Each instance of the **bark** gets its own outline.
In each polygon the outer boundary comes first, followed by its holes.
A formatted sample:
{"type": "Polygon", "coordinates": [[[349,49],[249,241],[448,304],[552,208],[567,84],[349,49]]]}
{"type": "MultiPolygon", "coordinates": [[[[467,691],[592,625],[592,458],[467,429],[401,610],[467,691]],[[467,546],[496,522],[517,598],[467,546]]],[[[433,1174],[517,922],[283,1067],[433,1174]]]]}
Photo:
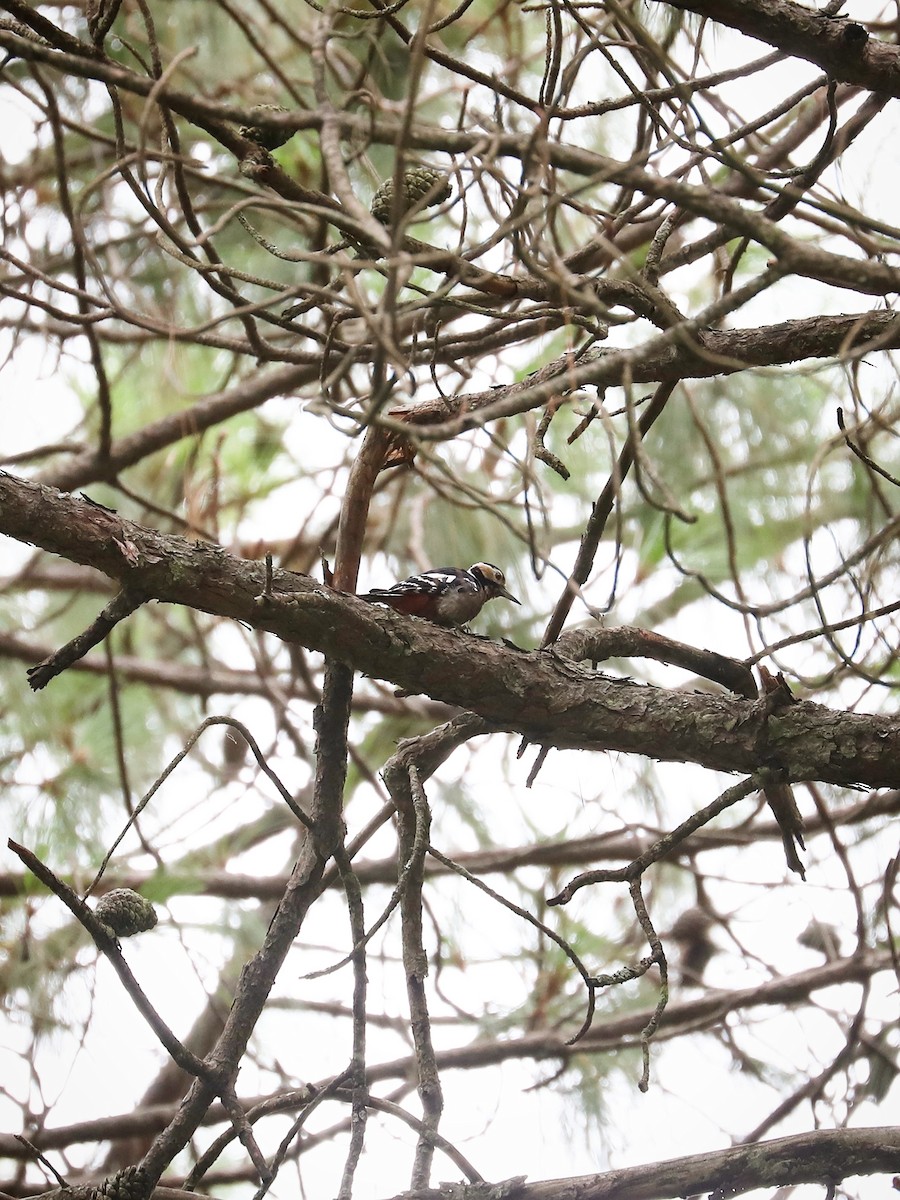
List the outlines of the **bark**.
{"type": "Polygon", "coordinates": [[[833,17],[789,0],[666,0],[673,7],[697,13],[711,20],[724,24],[793,56],[803,59],[821,68],[833,79],[862,86],[871,91],[895,97],[900,96],[900,55],[896,46],[870,37],[864,27],[843,16],[833,17]]]}
{"type": "Polygon", "coordinates": [[[560,747],[637,753],[661,760],[692,762],[721,771],[747,773],[769,766],[786,781],[812,780],[877,787],[900,786],[900,725],[895,718],[841,712],[803,701],[776,715],[768,713],[765,705],[729,694],[713,695],[664,690],[610,677],[549,652],[528,651],[393,614],[321,586],[307,576],[275,571],[272,596],[263,596],[266,580],[264,565],[238,560],[219,547],[154,532],[84,499],[2,473],[0,477],[0,532],[106,573],[137,594],[236,620],[333,657],[355,670],[479,714],[496,729],[517,732],[532,742],[560,747]]]}

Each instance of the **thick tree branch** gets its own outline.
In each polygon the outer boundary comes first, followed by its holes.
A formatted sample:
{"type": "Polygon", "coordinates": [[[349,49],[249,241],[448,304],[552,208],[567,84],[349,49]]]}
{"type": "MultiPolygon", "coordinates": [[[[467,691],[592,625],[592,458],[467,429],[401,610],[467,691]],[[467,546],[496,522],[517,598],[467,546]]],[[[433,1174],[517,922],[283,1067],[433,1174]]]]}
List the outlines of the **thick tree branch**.
{"type": "Polygon", "coordinates": [[[80,563],[89,564],[147,596],[240,621],[332,656],[356,670],[478,713],[498,729],[520,733],[536,743],[643,754],[660,760],[689,761],[722,771],[748,773],[764,765],[784,771],[786,781],[810,780],[891,788],[900,784],[900,724],[895,718],[838,712],[810,703],[798,703],[782,714],[767,714],[764,705],[741,698],[666,691],[604,676],[551,653],[528,652],[392,614],[323,588],[307,577],[276,571],[274,597],[263,597],[265,567],[237,560],[218,547],[156,533],[76,497],[0,473],[0,532],[80,563]]]}
{"type": "Polygon", "coordinates": [[[820,67],[833,79],[862,86],[868,90],[895,97],[900,96],[900,56],[897,46],[869,37],[864,27],[842,16],[835,18],[790,0],[665,0],[673,7],[686,10],[726,25],[795,57],[801,58],[820,67]]]}
{"type": "Polygon", "coordinates": [[[433,440],[454,437],[464,430],[485,425],[489,419],[531,411],[562,391],[567,394],[586,385],[613,386],[726,376],[749,368],[782,365],[814,358],[855,359],[875,349],[896,348],[900,343],[900,318],[892,312],[873,312],[799,319],[750,329],[706,329],[682,343],[660,335],[633,352],[607,347],[589,351],[574,365],[566,355],[515,384],[460,396],[426,401],[401,414],[421,437],[433,440]]]}
{"type": "MultiPolygon", "coordinates": [[[[858,1130],[826,1130],[712,1152],[586,1176],[540,1181],[530,1184],[512,1181],[510,1186],[471,1185],[463,1189],[454,1189],[453,1195],[468,1200],[657,1200],[708,1193],[717,1200],[760,1188],[775,1188],[806,1183],[833,1184],[851,1176],[895,1172],[900,1164],[900,1130],[893,1127],[858,1130]]],[[[449,1200],[450,1190],[435,1189],[406,1194],[410,1200],[449,1200]]]]}
{"type": "MultiPolygon", "coordinates": [[[[122,679],[156,688],[167,688],[185,695],[202,697],[251,695],[270,697],[272,678],[256,670],[232,669],[212,661],[206,666],[181,664],[176,662],[143,660],[132,656],[115,654],[112,661],[112,668],[122,679]]],[[[396,698],[389,694],[369,689],[365,695],[355,694],[352,703],[353,712],[375,712],[418,719],[442,721],[453,715],[453,708],[418,697],[396,698]]],[[[0,660],[10,658],[31,664],[49,657],[54,652],[50,645],[0,633],[0,660]]],[[[321,695],[289,671],[273,676],[285,698],[299,698],[318,702],[321,695]]],[[[105,657],[89,655],[71,664],[70,670],[107,678],[111,666],[105,657]]]]}
{"type": "MultiPolygon", "coordinates": [[[[750,368],[784,365],[809,359],[857,357],[868,350],[900,348],[900,315],[880,310],[834,316],[819,316],[748,329],[705,329],[695,344],[666,343],[656,350],[625,354],[604,348],[586,357],[577,377],[567,355],[541,369],[541,379],[548,378],[550,391],[564,386],[567,392],[589,382],[617,386],[627,381],[636,384],[728,375],[750,368]]],[[[86,451],[40,473],[41,480],[68,491],[132,466],[148,455],[260,405],[273,396],[283,395],[313,381],[317,369],[305,366],[285,366],[241,382],[223,392],[203,398],[186,410],[163,418],[112,443],[108,457],[102,461],[94,451],[86,451]]],[[[504,404],[504,415],[529,411],[546,400],[532,376],[506,387],[419,403],[404,418],[430,438],[449,437],[484,423],[484,410],[504,404]]]]}
{"type": "Polygon", "coordinates": [[[290,365],[255,374],[226,390],[204,397],[186,409],[166,416],[112,443],[106,456],[102,458],[96,451],[87,451],[71,457],[61,466],[55,466],[42,473],[41,479],[67,491],[98,479],[107,479],[152,454],[186,437],[194,437],[231,417],[258,407],[269,399],[287,394],[317,377],[317,367],[290,365]]]}
{"type": "MultiPolygon", "coordinates": [[[[702,1193],[729,1198],[753,1189],[813,1183],[834,1184],[852,1176],[867,1176],[900,1170],[900,1131],[895,1126],[860,1129],[823,1130],[654,1163],[595,1174],[524,1183],[523,1177],[496,1184],[447,1184],[442,1187],[403,1193],[394,1200],[660,1200],[702,1193]]],[[[96,1193],[87,1187],[43,1192],[33,1200],[91,1200],[96,1193]]],[[[185,1200],[195,1194],[169,1188],[156,1188],[150,1200],[185,1200]]]]}

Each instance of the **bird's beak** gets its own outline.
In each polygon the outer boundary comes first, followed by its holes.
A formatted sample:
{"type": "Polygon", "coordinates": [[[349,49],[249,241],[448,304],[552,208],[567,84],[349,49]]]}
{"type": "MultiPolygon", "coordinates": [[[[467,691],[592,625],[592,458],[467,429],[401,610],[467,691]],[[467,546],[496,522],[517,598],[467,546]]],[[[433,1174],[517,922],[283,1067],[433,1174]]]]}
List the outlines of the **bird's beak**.
{"type": "Polygon", "coordinates": [[[499,594],[503,597],[517,604],[522,603],[504,587],[499,587],[499,594]]]}

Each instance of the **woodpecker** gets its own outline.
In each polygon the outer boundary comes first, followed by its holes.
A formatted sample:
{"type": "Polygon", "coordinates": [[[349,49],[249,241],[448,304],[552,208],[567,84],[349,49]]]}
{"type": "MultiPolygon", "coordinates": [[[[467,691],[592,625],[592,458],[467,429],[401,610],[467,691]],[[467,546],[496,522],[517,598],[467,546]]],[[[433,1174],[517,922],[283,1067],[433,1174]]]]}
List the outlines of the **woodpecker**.
{"type": "Polygon", "coordinates": [[[374,589],[359,597],[367,602],[384,604],[400,614],[417,616],[447,627],[462,625],[477,616],[487,601],[501,597],[516,603],[521,603],[506,589],[504,573],[492,563],[477,562],[467,570],[453,567],[434,568],[408,578],[387,589],[374,589]]]}

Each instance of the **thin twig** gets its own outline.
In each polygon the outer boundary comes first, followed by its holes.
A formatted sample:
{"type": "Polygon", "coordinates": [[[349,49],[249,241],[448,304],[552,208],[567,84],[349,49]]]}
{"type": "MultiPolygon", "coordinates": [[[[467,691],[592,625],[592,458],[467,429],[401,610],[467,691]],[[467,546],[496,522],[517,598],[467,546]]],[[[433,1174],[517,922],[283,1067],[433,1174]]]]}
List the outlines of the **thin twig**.
{"type": "Polygon", "coordinates": [[[132,826],[162,785],[181,762],[185,759],[206,729],[218,725],[224,725],[237,731],[246,741],[259,767],[278,790],[282,798],[298,821],[309,830],[314,829],[311,820],[299,807],[290,793],[267,762],[255,740],[246,727],[234,718],[226,716],[211,716],[204,721],[189,738],[180,751],[176,754],[137,805],[104,857],[94,878],[85,893],[85,898],[90,895],[103,875],[112,856],[132,826]]]}
{"type": "Polygon", "coordinates": [[[465,879],[498,903],[531,925],[556,944],[573,964],[583,979],[588,995],[587,1011],[581,1027],[565,1044],[572,1045],[579,1041],[588,1031],[592,1023],[595,1006],[595,992],[598,985],[597,979],[588,972],[581,959],[568,942],[533,914],[502,895],[457,862],[444,855],[430,844],[428,850],[429,855],[453,872],[465,879]]]}
{"type": "Polygon", "coordinates": [[[35,691],[41,690],[54,678],[84,656],[91,649],[102,642],[116,625],[147,601],[145,597],[123,588],[105,607],[89,627],[43,661],[27,670],[29,686],[35,691]]]}
{"type": "Polygon", "coordinates": [[[567,904],[582,887],[597,883],[610,882],[630,882],[641,875],[649,866],[665,857],[674,847],[725,810],[768,783],[772,775],[771,771],[765,769],[755,773],[724,791],[721,795],[654,843],[643,853],[622,868],[593,870],[578,876],[556,895],[548,900],[549,905],[567,904]]]}
{"type": "Polygon", "coordinates": [[[860,447],[852,441],[846,431],[843,410],[839,405],[837,409],[837,423],[844,436],[845,443],[848,447],[867,467],[887,480],[895,486],[900,487],[900,480],[888,472],[862,451],[860,447]]]}
{"type": "Polygon", "coordinates": [[[125,961],[118,941],[70,887],[61,880],[27,848],[9,839],[7,845],[38,879],[64,903],[90,935],[97,947],[109,960],[136,1007],[178,1066],[194,1077],[219,1085],[219,1072],[190,1052],[175,1036],[147,998],[125,961]]]}
{"type": "Polygon", "coordinates": [[[360,883],[354,872],[346,848],[342,845],[335,848],[334,858],[339,870],[346,897],[354,947],[351,956],[353,967],[352,1029],[353,1033],[352,1054],[347,1076],[351,1091],[351,1137],[337,1200],[351,1200],[355,1172],[363,1151],[366,1125],[366,1044],[367,1022],[366,1018],[367,988],[364,909],[360,883]]]}
{"type": "Polygon", "coordinates": [[[651,948],[651,959],[658,966],[660,973],[660,993],[654,1012],[641,1032],[641,1046],[643,1065],[642,1072],[638,1085],[640,1091],[646,1093],[649,1088],[650,1061],[649,1056],[649,1043],[657,1029],[667,1004],[669,995],[667,962],[663,946],[649,916],[641,889],[641,876],[631,880],[629,889],[636,915],[651,948]]]}
{"type": "Polygon", "coordinates": [[[428,1133],[436,1133],[443,1108],[443,1096],[431,1033],[431,1026],[424,983],[428,968],[422,933],[422,891],[424,876],[424,860],[430,832],[430,812],[417,768],[410,764],[408,771],[410,804],[398,807],[399,835],[398,851],[401,868],[409,877],[401,899],[402,951],[418,1077],[417,1083],[426,1130],[418,1138],[409,1189],[415,1191],[429,1186],[435,1143],[428,1133]]]}
{"type": "Polygon", "coordinates": [[[46,1157],[34,1144],[21,1134],[14,1134],[15,1139],[20,1143],[33,1155],[35,1160],[45,1168],[55,1179],[61,1189],[68,1189],[70,1185],[64,1176],[60,1174],[50,1161],[46,1157]]]}
{"type": "MultiPolygon", "coordinates": [[[[588,579],[607,521],[625,478],[634,460],[634,443],[630,438],[623,448],[611,476],[594,505],[582,536],[576,561],[571,573],[569,584],[559,599],[544,634],[541,645],[545,647],[553,643],[559,635],[579,589],[588,579]]],[[[652,401],[637,423],[637,436],[643,439],[663,411],[676,386],[672,384],[662,384],[657,390],[652,401]]]]}

